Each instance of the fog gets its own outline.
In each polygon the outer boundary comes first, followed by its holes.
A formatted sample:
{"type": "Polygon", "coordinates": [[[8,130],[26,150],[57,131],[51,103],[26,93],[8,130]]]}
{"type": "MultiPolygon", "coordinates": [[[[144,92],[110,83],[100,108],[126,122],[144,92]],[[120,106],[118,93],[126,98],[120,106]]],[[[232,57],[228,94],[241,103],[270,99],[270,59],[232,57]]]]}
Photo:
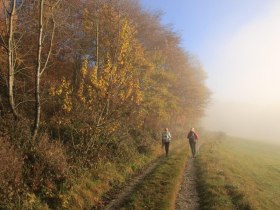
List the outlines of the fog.
{"type": "Polygon", "coordinates": [[[182,31],[183,47],[192,54],[196,56],[203,66],[208,75],[208,79],[206,84],[212,92],[212,100],[207,109],[205,118],[202,121],[203,126],[207,129],[218,131],[223,131],[231,135],[255,139],[263,139],[266,141],[280,142],[280,21],[280,0],[240,0],[222,1],[218,0],[208,1],[188,1],[190,0],[166,1],[163,5],[161,0],[141,0],[153,8],[159,8],[166,12],[164,16],[164,23],[172,22],[177,30],[182,31]]]}
{"type": "Polygon", "coordinates": [[[279,129],[280,121],[280,109],[275,105],[271,105],[270,107],[266,105],[259,105],[246,103],[228,102],[217,101],[210,104],[203,122],[207,129],[215,131],[223,131],[230,135],[235,136],[242,137],[254,140],[265,141],[279,143],[280,145],[280,127],[279,129]]]}
{"type": "Polygon", "coordinates": [[[218,44],[217,48],[213,51],[212,60],[204,66],[209,75],[208,85],[213,92],[212,102],[210,103],[202,123],[207,128],[211,130],[221,130],[231,135],[249,138],[261,139],[280,143],[280,2],[274,2],[268,11],[242,26],[236,33],[231,35],[226,41],[218,44]]]}

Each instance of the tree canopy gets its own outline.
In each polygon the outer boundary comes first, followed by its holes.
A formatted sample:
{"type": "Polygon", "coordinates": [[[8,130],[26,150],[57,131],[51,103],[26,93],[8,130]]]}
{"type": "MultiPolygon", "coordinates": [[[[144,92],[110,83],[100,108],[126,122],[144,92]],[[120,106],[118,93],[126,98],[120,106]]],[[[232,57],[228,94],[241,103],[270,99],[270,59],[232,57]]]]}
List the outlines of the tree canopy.
{"type": "MultiPolygon", "coordinates": [[[[49,148],[43,153],[47,156],[55,158],[47,151],[54,150],[60,151],[70,159],[59,156],[64,167],[66,163],[72,165],[79,163],[80,167],[92,168],[98,159],[113,157],[119,141],[125,141],[138,152],[137,147],[154,145],[163,127],[170,127],[176,136],[182,135],[192,126],[197,125],[204,112],[205,107],[209,99],[209,91],[205,84],[206,75],[202,67],[196,59],[180,45],[180,37],[171,28],[161,24],[161,13],[152,13],[144,10],[136,0],[27,0],[23,1],[9,0],[1,0],[0,17],[0,137],[4,138],[20,152],[15,154],[28,157],[25,175],[31,173],[38,157],[44,147],[49,148]],[[59,142],[60,146],[52,142],[59,142]]],[[[44,199],[49,195],[33,181],[25,180],[29,190],[40,194],[44,199]]],[[[57,190],[60,185],[56,183],[66,172],[58,167],[56,172],[57,176],[52,178],[57,190]]],[[[3,202],[12,202],[15,197],[5,198],[3,202]]],[[[37,180],[50,180],[46,177],[42,178],[37,180]]],[[[46,162],[46,167],[52,162],[46,162]]],[[[70,167],[74,175],[75,170],[70,167]]]]}

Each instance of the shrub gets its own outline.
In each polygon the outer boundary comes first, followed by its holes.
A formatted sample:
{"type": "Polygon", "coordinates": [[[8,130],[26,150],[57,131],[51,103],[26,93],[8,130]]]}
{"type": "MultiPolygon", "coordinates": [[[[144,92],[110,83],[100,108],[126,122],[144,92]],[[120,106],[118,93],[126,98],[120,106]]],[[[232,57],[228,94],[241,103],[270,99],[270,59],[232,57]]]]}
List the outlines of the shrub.
{"type": "Polygon", "coordinates": [[[59,142],[49,140],[48,135],[43,135],[38,141],[38,143],[27,151],[26,158],[26,164],[25,179],[27,184],[35,194],[40,196],[41,200],[42,200],[49,204],[50,207],[62,206],[66,198],[60,194],[67,186],[68,175],[69,169],[66,156],[64,150],[62,146],[59,142]]]}
{"type": "Polygon", "coordinates": [[[19,197],[21,193],[22,195],[23,189],[22,173],[23,165],[23,159],[20,153],[17,151],[15,149],[6,138],[0,136],[0,208],[11,208],[15,207],[15,204],[19,202],[19,197]]]}
{"type": "Polygon", "coordinates": [[[17,148],[18,150],[22,151],[27,148],[30,144],[30,141],[32,137],[30,126],[32,124],[28,118],[24,118],[24,117],[21,118],[16,120],[11,114],[8,114],[3,117],[0,117],[0,136],[9,136],[9,142],[17,148]]]}

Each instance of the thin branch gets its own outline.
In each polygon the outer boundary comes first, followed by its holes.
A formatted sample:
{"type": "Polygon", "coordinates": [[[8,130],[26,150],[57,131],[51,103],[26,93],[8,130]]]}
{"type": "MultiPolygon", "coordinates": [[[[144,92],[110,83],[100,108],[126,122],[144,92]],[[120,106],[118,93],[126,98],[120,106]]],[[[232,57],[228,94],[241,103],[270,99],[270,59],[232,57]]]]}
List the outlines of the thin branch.
{"type": "Polygon", "coordinates": [[[2,1],[3,5],[2,3],[3,7],[4,13],[5,18],[6,30],[7,35],[9,32],[9,20],[8,22],[9,18],[8,20],[9,16],[8,18],[9,13],[7,8],[6,5],[6,1],[4,0],[2,1]]]}
{"type": "Polygon", "coordinates": [[[49,49],[46,61],[40,73],[40,77],[42,75],[46,68],[51,54],[52,50],[53,43],[55,31],[56,26],[54,20],[53,21],[53,28],[51,38],[50,45],[50,49],[49,49]]]}
{"type": "Polygon", "coordinates": [[[26,57],[31,51],[31,50],[30,48],[27,52],[26,50],[26,53],[22,54],[22,57],[26,57]]]}
{"type": "Polygon", "coordinates": [[[99,126],[99,122],[100,124],[101,119],[103,116],[103,114],[106,108],[106,103],[105,105],[101,111],[101,112],[98,119],[96,123],[96,128],[100,127],[99,126]]]}
{"type": "Polygon", "coordinates": [[[20,10],[23,5],[23,1],[25,0],[22,0],[20,5],[16,8],[19,8],[16,10],[20,10]]]}
{"type": "Polygon", "coordinates": [[[8,51],[8,47],[6,43],[5,44],[5,40],[3,36],[1,35],[3,34],[0,34],[2,42],[0,45],[7,51],[8,51]]]}
{"type": "Polygon", "coordinates": [[[54,9],[58,4],[61,1],[59,0],[52,6],[52,19],[51,19],[53,24],[52,35],[51,33],[50,47],[48,53],[47,58],[43,67],[41,70],[40,75],[41,76],[45,70],[49,61],[50,56],[52,52],[54,38],[56,26],[56,23],[54,19],[54,9]]]}
{"type": "MultiPolygon", "coordinates": [[[[24,70],[31,69],[33,69],[34,66],[24,66],[26,67],[18,68],[16,72],[15,70],[15,74],[16,74],[24,70]]],[[[24,73],[23,75],[25,75],[24,73]]],[[[27,75],[26,74],[26,76],[27,76],[27,75]]]]}
{"type": "Polygon", "coordinates": [[[21,33],[18,39],[14,44],[15,48],[18,49],[17,45],[18,46],[21,46],[19,44],[23,37],[24,36],[23,33],[21,33]]]}
{"type": "Polygon", "coordinates": [[[15,107],[16,108],[20,105],[27,102],[35,102],[35,100],[24,100],[26,101],[22,101],[18,103],[15,107]]]}

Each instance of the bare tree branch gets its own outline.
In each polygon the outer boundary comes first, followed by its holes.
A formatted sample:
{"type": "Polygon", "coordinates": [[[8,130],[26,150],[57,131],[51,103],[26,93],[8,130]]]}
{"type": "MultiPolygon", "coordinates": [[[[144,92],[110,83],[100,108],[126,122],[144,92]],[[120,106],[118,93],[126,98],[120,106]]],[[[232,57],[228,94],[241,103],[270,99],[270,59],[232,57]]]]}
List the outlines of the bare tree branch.
{"type": "Polygon", "coordinates": [[[52,51],[54,37],[56,25],[55,24],[54,18],[52,16],[53,22],[53,27],[51,36],[50,47],[48,53],[47,58],[45,62],[44,66],[41,71],[40,76],[42,75],[46,68],[52,51]]]}
{"type": "Polygon", "coordinates": [[[20,105],[27,102],[35,102],[35,100],[27,100],[19,102],[16,106],[16,108],[20,105]]]}

